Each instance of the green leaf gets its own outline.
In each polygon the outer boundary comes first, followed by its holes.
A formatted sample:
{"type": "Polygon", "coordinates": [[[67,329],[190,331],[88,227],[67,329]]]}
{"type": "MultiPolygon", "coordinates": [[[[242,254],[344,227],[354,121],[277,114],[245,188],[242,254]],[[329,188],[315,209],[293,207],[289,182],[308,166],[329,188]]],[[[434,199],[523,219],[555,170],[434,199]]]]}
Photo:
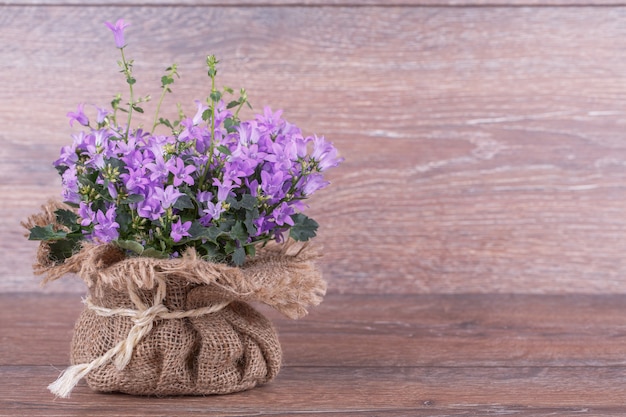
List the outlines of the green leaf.
{"type": "Polygon", "coordinates": [[[301,213],[298,213],[292,216],[295,225],[290,228],[290,235],[294,240],[301,241],[306,241],[316,236],[316,232],[319,226],[317,222],[312,219],[301,213]]]}
{"type": "Polygon", "coordinates": [[[218,102],[221,100],[222,94],[218,91],[213,91],[212,93],[211,91],[210,97],[212,101],[217,103],[218,102]]]}
{"type": "Polygon", "coordinates": [[[241,205],[241,206],[247,210],[253,210],[256,206],[257,201],[257,197],[254,196],[250,194],[243,194],[241,200],[240,199],[241,205]]]}
{"type": "Polygon", "coordinates": [[[203,254],[202,259],[213,262],[221,263],[225,261],[225,255],[219,250],[219,246],[216,244],[210,243],[206,243],[198,247],[203,254]]]}
{"type": "Polygon", "coordinates": [[[201,240],[216,243],[218,238],[224,236],[228,235],[227,231],[221,230],[214,226],[206,227],[202,226],[198,221],[194,221],[191,226],[188,232],[190,236],[183,238],[178,244],[180,245],[185,244],[188,242],[201,240]]]}
{"type": "Polygon", "coordinates": [[[58,240],[65,239],[68,233],[64,231],[54,231],[52,223],[44,227],[39,226],[35,226],[30,229],[29,241],[30,240],[54,241],[58,240]]]}
{"type": "Polygon", "coordinates": [[[140,107],[136,105],[133,105],[132,108],[139,113],[144,113],[144,110],[140,107]]]}
{"type": "Polygon", "coordinates": [[[139,255],[142,255],[145,251],[144,247],[138,242],[137,241],[123,240],[118,240],[114,242],[121,248],[127,250],[129,250],[139,255]]]}
{"type": "Polygon", "coordinates": [[[254,244],[249,244],[245,246],[244,246],[246,254],[250,256],[250,257],[254,257],[256,253],[256,245],[254,244]]]}
{"type": "Polygon", "coordinates": [[[67,227],[72,231],[75,231],[79,229],[78,216],[71,210],[63,209],[59,209],[55,211],[55,213],[57,222],[67,227]]]}
{"type": "Polygon", "coordinates": [[[141,255],[141,256],[159,259],[165,259],[169,258],[169,256],[166,252],[159,251],[153,248],[146,248],[141,255]]]}
{"type": "Polygon", "coordinates": [[[136,83],[136,79],[132,77],[128,77],[127,80],[126,80],[129,85],[134,85],[136,83]]]}
{"type": "Polygon", "coordinates": [[[49,244],[49,258],[56,262],[62,262],[73,255],[77,251],[79,247],[79,237],[75,237],[71,239],[64,239],[55,241],[49,244]]]}
{"type": "Polygon", "coordinates": [[[174,79],[170,76],[164,75],[166,76],[162,76],[161,79],[162,86],[166,86],[170,84],[174,83],[174,79]]]}
{"type": "Polygon", "coordinates": [[[236,248],[232,256],[232,260],[235,265],[240,266],[245,262],[246,256],[246,251],[243,247],[240,247],[236,248]]]}
{"type": "Polygon", "coordinates": [[[231,237],[235,240],[244,241],[248,238],[248,234],[246,230],[242,221],[239,220],[235,222],[235,223],[231,229],[230,232],[231,237]]]}
{"type": "Polygon", "coordinates": [[[236,107],[240,105],[239,101],[238,100],[236,101],[230,101],[227,106],[227,109],[230,109],[236,107]]]}
{"type": "Polygon", "coordinates": [[[226,118],[223,123],[224,127],[230,132],[234,131],[236,127],[240,125],[240,124],[239,120],[233,117],[229,118],[226,118]]]}
{"type": "Polygon", "coordinates": [[[224,145],[218,145],[216,149],[220,151],[223,154],[227,155],[231,155],[231,152],[229,148],[224,145]]]}
{"type": "Polygon", "coordinates": [[[237,200],[235,197],[231,196],[227,197],[226,203],[230,205],[231,209],[236,210],[243,208],[247,210],[253,210],[256,206],[257,198],[249,194],[243,194],[241,199],[237,200]]]}
{"type": "Polygon", "coordinates": [[[202,117],[203,121],[208,121],[210,119],[211,115],[211,111],[212,110],[208,109],[203,112],[202,117]]]}
{"type": "Polygon", "coordinates": [[[141,195],[135,194],[130,194],[125,198],[121,200],[121,203],[125,204],[129,204],[141,202],[145,199],[145,197],[141,195]]]}
{"type": "Polygon", "coordinates": [[[257,227],[254,222],[259,218],[259,212],[258,208],[254,207],[254,208],[246,210],[244,224],[250,236],[255,236],[257,233],[257,227]]]}
{"type": "Polygon", "coordinates": [[[170,121],[167,119],[161,117],[160,119],[159,117],[159,123],[166,126],[167,127],[171,129],[173,129],[173,127],[170,121]]]}
{"type": "Polygon", "coordinates": [[[184,194],[183,195],[179,197],[176,201],[173,206],[174,208],[180,210],[191,209],[195,208],[195,207],[192,200],[188,195],[184,194]]]}
{"type": "MultiPolygon", "coordinates": [[[[133,223],[132,215],[129,210],[117,210],[116,220],[120,227],[119,231],[122,236],[127,236],[130,231],[132,227],[132,221],[133,223]]],[[[130,232],[133,233],[135,232],[130,232]]]]}
{"type": "Polygon", "coordinates": [[[229,255],[234,253],[236,251],[237,247],[235,242],[231,240],[228,240],[224,246],[224,249],[225,253],[229,255]]]}

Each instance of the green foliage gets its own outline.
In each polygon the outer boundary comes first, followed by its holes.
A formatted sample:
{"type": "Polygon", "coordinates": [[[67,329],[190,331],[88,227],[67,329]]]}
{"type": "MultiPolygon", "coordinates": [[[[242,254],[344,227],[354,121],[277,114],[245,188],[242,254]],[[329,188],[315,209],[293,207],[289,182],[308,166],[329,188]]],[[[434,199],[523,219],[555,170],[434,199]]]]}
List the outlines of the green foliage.
{"type": "Polygon", "coordinates": [[[301,213],[298,213],[292,216],[292,220],[294,221],[294,225],[290,229],[290,235],[294,240],[301,241],[306,241],[316,236],[316,232],[319,226],[316,221],[301,213]]]}

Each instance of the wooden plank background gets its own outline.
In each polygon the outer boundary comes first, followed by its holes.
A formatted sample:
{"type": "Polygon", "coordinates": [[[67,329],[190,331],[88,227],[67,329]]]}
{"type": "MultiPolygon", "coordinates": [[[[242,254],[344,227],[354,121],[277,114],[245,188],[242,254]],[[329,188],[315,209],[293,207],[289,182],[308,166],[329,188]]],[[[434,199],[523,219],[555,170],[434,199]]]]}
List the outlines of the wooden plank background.
{"type": "Polygon", "coordinates": [[[135,0],[111,5],[101,0],[0,0],[0,407],[0,416],[159,415],[269,415],[322,414],[326,416],[625,415],[623,383],[626,353],[626,237],[626,8],[622,0],[234,0],[135,0]],[[25,239],[19,223],[62,188],[51,163],[71,138],[66,114],[82,102],[103,105],[126,87],[117,67],[118,52],[104,23],[122,17],[133,24],[127,29],[128,56],[135,60],[138,94],[157,94],[163,69],[176,61],[182,75],[167,103],[181,102],[188,111],[194,111],[193,100],[206,96],[205,54],[216,54],[221,61],[219,84],[246,88],[257,112],[266,105],[285,110],[286,119],[335,143],[347,161],[331,173],[332,185],[310,200],[310,215],[322,225],[317,241],[326,248],[321,267],[330,286],[325,302],[303,320],[291,321],[261,305],[260,309],[276,324],[284,353],[283,370],[272,384],[233,396],[157,398],[94,394],[82,381],[68,400],[55,400],[45,388],[68,363],[68,348],[85,285],[70,277],[40,289],[31,269],[36,244],[25,239]]]}
{"type": "MultiPolygon", "coordinates": [[[[177,7],[154,0],[150,5],[106,6],[94,2],[87,8],[69,2],[38,4],[26,1],[0,7],[0,248],[0,292],[37,290],[38,281],[29,270],[35,245],[25,240],[19,222],[60,191],[60,180],[50,165],[71,134],[65,114],[81,102],[103,105],[125,85],[117,70],[118,53],[104,21],[123,17],[133,25],[127,30],[128,55],[135,60],[139,94],[158,94],[160,72],[173,61],[179,64],[181,75],[169,104],[180,101],[189,109],[207,93],[204,56],[214,52],[221,60],[220,84],[246,87],[257,112],[267,105],[285,110],[285,116],[308,132],[324,135],[338,147],[347,161],[331,175],[332,185],[310,201],[310,215],[322,224],[318,241],[327,250],[322,265],[332,293],[626,293],[626,192],[624,177],[626,170],[626,9],[619,7],[418,7],[413,5],[390,7],[356,6],[318,1],[299,8],[288,1],[273,5],[177,7]]],[[[82,291],[82,284],[67,280],[49,287],[46,291],[82,291]]]]}

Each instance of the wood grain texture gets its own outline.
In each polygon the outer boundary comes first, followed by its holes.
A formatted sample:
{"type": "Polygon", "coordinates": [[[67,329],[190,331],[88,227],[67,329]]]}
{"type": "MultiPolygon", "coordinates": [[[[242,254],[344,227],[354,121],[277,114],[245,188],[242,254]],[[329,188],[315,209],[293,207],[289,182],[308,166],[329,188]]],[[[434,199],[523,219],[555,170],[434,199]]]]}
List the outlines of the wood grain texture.
{"type": "MultiPolygon", "coordinates": [[[[625,3],[621,0],[388,0],[254,0],[134,0],[130,2],[124,2],[124,6],[179,7],[195,7],[199,6],[222,7],[349,7],[353,8],[364,7],[383,7],[387,8],[400,7],[509,7],[525,7],[562,6],[577,7],[610,6],[623,7],[625,3]]],[[[15,6],[79,6],[102,7],[111,6],[116,3],[99,0],[1,0],[0,5],[15,6]]]]}
{"type": "Polygon", "coordinates": [[[1,387],[0,416],[94,416],[188,416],[197,415],[220,416],[292,416],[296,415],[367,416],[484,416],[501,415],[530,416],[623,416],[623,368],[424,368],[362,369],[340,368],[285,368],[271,384],[245,392],[225,396],[195,397],[141,398],[115,394],[99,394],[91,392],[87,386],[82,384],[75,389],[70,399],[55,401],[44,387],[58,375],[58,371],[49,367],[14,367],[0,366],[1,387]]]}
{"type": "Polygon", "coordinates": [[[334,295],[302,321],[290,321],[264,310],[276,324],[285,355],[283,369],[275,381],[258,389],[228,396],[147,398],[93,393],[82,381],[68,400],[55,400],[45,388],[68,363],[68,349],[73,321],[81,307],[76,294],[35,295],[31,294],[0,294],[2,339],[0,354],[0,416],[103,416],[272,415],[439,416],[514,415],[527,416],[624,415],[623,391],[626,323],[623,317],[626,300],[625,296],[449,295],[400,296],[334,295]]]}
{"type": "MultiPolygon", "coordinates": [[[[124,87],[116,68],[117,53],[102,21],[123,16],[133,24],[127,35],[130,55],[135,59],[139,93],[155,93],[162,69],[174,61],[180,65],[182,77],[169,104],[179,101],[189,107],[206,92],[203,54],[215,53],[222,59],[222,84],[246,87],[258,111],[265,105],[287,109],[285,116],[309,133],[323,134],[338,147],[347,161],[331,175],[332,186],[311,200],[310,215],[322,224],[318,240],[327,250],[322,266],[333,293],[465,293],[469,292],[594,293],[625,292],[626,206],[625,78],[626,12],[623,8],[604,8],[220,7],[1,7],[0,11],[0,119],[0,175],[1,291],[37,290],[29,267],[35,245],[23,239],[19,223],[49,197],[58,195],[60,182],[50,164],[70,138],[65,114],[81,102],[103,104],[124,87]]],[[[69,281],[52,286],[50,291],[81,291],[69,281]]]]}
{"type": "MultiPolygon", "coordinates": [[[[284,363],[288,366],[311,367],[465,367],[566,367],[570,366],[617,367],[626,365],[626,321],[623,312],[626,307],[626,296],[584,296],[476,295],[349,296],[329,295],[322,305],[311,310],[310,315],[294,322],[267,308],[259,307],[275,323],[284,347],[284,363]]],[[[2,341],[0,348],[0,365],[38,365],[45,364],[62,368],[68,362],[69,346],[74,323],[82,309],[79,294],[17,294],[0,294],[2,341]]]]}
{"type": "Polygon", "coordinates": [[[238,0],[228,3],[217,0],[141,0],[118,6],[90,0],[0,0],[0,292],[0,416],[244,416],[322,415],[327,416],[623,416],[626,367],[626,215],[626,141],[623,134],[626,123],[626,9],[616,0],[402,0],[392,2],[331,0],[238,0]],[[322,225],[317,241],[326,248],[321,265],[331,294],[304,319],[292,322],[263,306],[259,307],[276,325],[284,352],[284,368],[274,382],[258,389],[228,396],[147,398],[92,393],[82,381],[69,400],[55,400],[45,388],[68,363],[73,324],[79,314],[84,284],[73,276],[41,289],[30,268],[36,245],[25,240],[19,223],[61,189],[51,163],[71,137],[65,114],[81,102],[104,105],[125,85],[117,73],[117,53],[103,20],[129,19],[128,53],[135,61],[139,94],[156,93],[162,69],[176,61],[183,76],[168,104],[179,102],[190,112],[207,91],[203,55],[214,52],[221,60],[221,84],[246,87],[257,112],[266,105],[286,109],[285,116],[308,133],[323,134],[337,146],[347,161],[331,175],[332,186],[310,201],[310,214],[322,225]]]}

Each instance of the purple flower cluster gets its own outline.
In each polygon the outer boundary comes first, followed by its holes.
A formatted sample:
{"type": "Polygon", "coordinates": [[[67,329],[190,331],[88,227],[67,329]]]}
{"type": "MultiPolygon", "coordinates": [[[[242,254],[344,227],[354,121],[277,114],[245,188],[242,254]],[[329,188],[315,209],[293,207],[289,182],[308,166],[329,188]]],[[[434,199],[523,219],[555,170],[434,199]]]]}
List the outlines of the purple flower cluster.
{"type": "MultiPolygon", "coordinates": [[[[140,254],[147,249],[165,256],[173,256],[191,245],[207,257],[237,258],[236,264],[242,262],[242,256],[253,253],[252,246],[257,242],[281,238],[291,228],[299,229],[295,238],[307,239],[315,234],[316,223],[302,214],[305,199],[328,184],[323,175],[326,170],[337,165],[342,161],[332,144],[317,136],[304,136],[299,128],[283,119],[281,111],[274,112],[268,108],[251,120],[243,121],[220,99],[215,99],[214,91],[206,103],[196,101],[197,111],[193,117],[182,117],[174,124],[166,122],[172,133],[164,135],[117,124],[115,105],[111,110],[95,107],[95,124],[89,119],[82,104],[73,112],[68,113],[71,127],[76,123],[86,128],[72,135],[73,143],[62,148],[59,159],[54,163],[62,178],[64,201],[77,207],[78,237],[99,243],[115,242],[140,254]]],[[[114,33],[116,46],[122,50],[123,67],[131,86],[135,82],[123,54],[125,43],[123,30],[127,25],[121,20],[114,24],[106,23],[114,33]]],[[[129,117],[136,105],[131,97],[129,117]]],[[[234,103],[240,107],[245,103],[245,97],[234,103]]]]}
{"type": "MultiPolygon", "coordinates": [[[[187,237],[194,218],[205,228],[219,224],[220,218],[229,208],[229,197],[236,200],[245,194],[255,198],[258,215],[253,222],[256,229],[250,239],[264,235],[279,237],[286,226],[294,226],[292,215],[304,208],[303,200],[329,183],[322,177],[325,170],[340,164],[336,149],[321,136],[303,136],[300,129],[281,118],[281,111],[273,112],[268,108],[254,119],[242,122],[229,132],[222,123],[234,115],[221,104],[217,107],[214,136],[200,117],[184,119],[181,124],[183,128],[178,135],[163,136],[150,134],[139,129],[131,132],[126,139],[117,128],[99,126],[73,135],[73,143],[62,148],[60,157],[54,164],[62,171],[63,193],[64,200],[79,207],[78,213],[88,239],[100,242],[109,242],[120,238],[119,212],[129,222],[124,229],[131,233],[141,235],[144,243],[153,237],[156,228],[168,232],[174,244],[187,237]],[[187,205],[176,206],[183,195],[195,211],[194,216],[183,222],[180,214],[189,212],[187,205]],[[143,233],[146,224],[152,225],[143,233]]],[[[77,121],[82,125],[90,125],[82,105],[76,111],[68,114],[71,123],[77,121]]],[[[207,109],[199,105],[198,114],[207,109]]]]}

